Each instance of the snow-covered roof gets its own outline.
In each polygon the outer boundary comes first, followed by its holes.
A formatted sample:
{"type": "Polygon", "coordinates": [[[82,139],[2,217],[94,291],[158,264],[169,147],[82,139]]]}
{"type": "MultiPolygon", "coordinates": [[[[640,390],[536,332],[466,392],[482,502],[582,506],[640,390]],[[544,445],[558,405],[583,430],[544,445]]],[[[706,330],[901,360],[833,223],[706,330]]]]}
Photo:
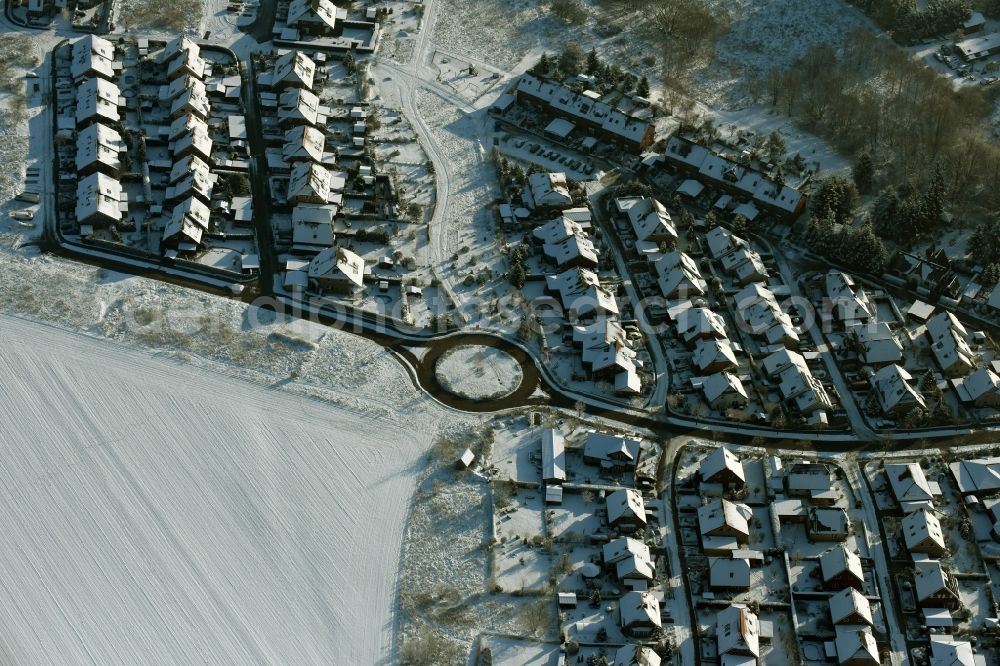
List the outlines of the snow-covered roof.
{"type": "Polygon", "coordinates": [[[587,458],[637,462],[641,449],[641,442],[637,440],[595,431],[587,431],[583,457],[587,458]]]}
{"type": "Polygon", "coordinates": [[[204,128],[207,133],[207,125],[203,119],[190,113],[176,117],[171,123],[169,127],[167,136],[168,140],[172,141],[191,130],[199,127],[204,128]]]}
{"type": "Polygon", "coordinates": [[[849,573],[859,581],[864,581],[864,573],[859,556],[841,543],[820,556],[821,573],[824,581],[828,581],[845,572],[849,573]]]}
{"type": "Polygon", "coordinates": [[[77,221],[82,224],[98,215],[117,221],[121,219],[119,204],[121,199],[122,189],[118,180],[97,171],[82,179],[78,183],[75,213],[77,221]]]}
{"type": "Polygon", "coordinates": [[[164,48],[159,57],[161,63],[168,63],[174,58],[182,52],[187,52],[192,53],[196,56],[200,55],[200,48],[196,43],[186,36],[178,36],[166,43],[164,48]]]}
{"type": "Polygon", "coordinates": [[[616,651],[615,656],[614,666],[661,666],[661,657],[649,646],[628,644],[621,647],[616,651]]]}
{"type": "Polygon", "coordinates": [[[719,399],[729,395],[734,395],[743,400],[748,400],[748,395],[743,385],[741,380],[730,372],[718,372],[707,377],[702,385],[705,397],[709,404],[713,404],[719,399]]]}
{"type": "Polygon", "coordinates": [[[174,156],[188,152],[192,152],[200,156],[204,159],[210,158],[212,150],[213,143],[210,137],[206,125],[194,126],[175,140],[172,145],[172,153],[174,156]]]}
{"type": "Polygon", "coordinates": [[[358,287],[363,287],[365,261],[352,251],[339,247],[330,247],[318,253],[309,264],[308,275],[311,279],[332,277],[346,280],[358,287]]]}
{"type": "Polygon", "coordinates": [[[541,173],[537,172],[529,175],[527,181],[534,207],[569,206],[573,203],[568,187],[568,182],[565,173],[541,173]]]}
{"type": "Polygon", "coordinates": [[[546,276],[546,286],[551,291],[558,292],[564,309],[580,316],[586,316],[590,314],[618,314],[619,310],[615,297],[610,291],[601,285],[597,274],[587,268],[571,268],[559,274],[546,276]]]}
{"type": "Polygon", "coordinates": [[[199,157],[195,155],[186,155],[173,163],[170,173],[168,177],[168,182],[172,184],[187,177],[191,174],[197,172],[203,174],[206,178],[210,172],[209,166],[199,157]]]}
{"type": "Polygon", "coordinates": [[[285,139],[282,149],[283,158],[288,161],[292,161],[300,159],[306,159],[321,163],[324,159],[325,137],[321,131],[309,125],[301,125],[285,131],[285,139]]]}
{"type": "Polygon", "coordinates": [[[120,135],[116,130],[101,123],[93,123],[78,133],[77,138],[76,165],[78,173],[95,164],[102,165],[117,171],[120,165],[119,154],[125,150],[125,146],[120,135]]]}
{"type": "Polygon", "coordinates": [[[560,482],[566,480],[565,439],[561,432],[552,428],[542,429],[542,477],[544,482],[553,481],[560,482]]]}
{"type": "Polygon", "coordinates": [[[310,124],[316,124],[319,111],[319,99],[315,94],[308,90],[295,88],[282,93],[279,98],[278,116],[282,121],[303,122],[310,124]]]}
{"type": "Polygon", "coordinates": [[[955,387],[961,402],[975,402],[983,399],[988,396],[992,397],[1000,403],[1000,378],[991,370],[987,368],[979,368],[968,375],[955,381],[955,387]]]}
{"type": "Polygon", "coordinates": [[[930,666],[985,666],[987,662],[983,656],[975,653],[970,642],[966,641],[956,640],[953,636],[936,634],[931,634],[929,638],[931,651],[930,660],[930,666]]]}
{"type": "Polygon", "coordinates": [[[718,339],[712,338],[699,340],[696,344],[693,351],[692,362],[702,375],[706,370],[715,367],[715,371],[736,368],[738,364],[735,353],[728,339],[718,339]]]}
{"type": "Polygon", "coordinates": [[[603,560],[606,565],[616,564],[620,561],[632,556],[637,556],[650,561],[650,548],[643,541],[629,537],[620,537],[606,543],[603,547],[603,560]]]}
{"type": "Polygon", "coordinates": [[[913,379],[910,373],[900,366],[893,364],[884,367],[874,373],[871,381],[876,397],[883,411],[887,413],[901,407],[916,406],[925,407],[924,397],[912,387],[909,382],[913,379]]]}
{"type": "Polygon", "coordinates": [[[825,280],[827,295],[833,303],[837,317],[844,322],[863,321],[877,321],[877,309],[875,304],[870,298],[861,285],[856,282],[853,277],[841,271],[832,270],[827,273],[825,280]]]}
{"type": "Polygon", "coordinates": [[[699,467],[701,479],[707,482],[712,482],[721,474],[725,473],[732,474],[740,480],[745,482],[746,478],[743,465],[739,458],[728,447],[722,446],[714,450],[701,460],[699,467]]]}
{"type": "Polygon", "coordinates": [[[619,212],[625,214],[631,225],[638,241],[642,242],[661,239],[676,239],[678,235],[669,212],[659,201],[650,197],[628,197],[616,199],[615,203],[619,212]]]}
{"type": "Polygon", "coordinates": [[[896,363],[902,359],[902,345],[896,337],[886,322],[877,322],[876,324],[856,325],[850,327],[849,332],[860,347],[859,355],[864,363],[871,365],[881,365],[887,363],[896,363]]]}
{"type": "Polygon", "coordinates": [[[326,202],[330,194],[331,174],[327,169],[317,164],[303,161],[295,164],[292,169],[287,192],[287,197],[290,201],[296,198],[314,199],[320,202],[326,202]]]}
{"type": "Polygon", "coordinates": [[[645,524],[646,520],[644,501],[638,490],[631,488],[623,488],[610,493],[606,497],[606,503],[608,522],[612,525],[623,519],[634,520],[645,524]]]}
{"type": "Polygon", "coordinates": [[[867,664],[877,665],[881,663],[876,641],[870,627],[862,625],[836,626],[835,645],[839,664],[849,663],[856,666],[867,664]]]}
{"type": "Polygon", "coordinates": [[[73,44],[71,50],[71,61],[70,68],[73,79],[78,80],[86,76],[96,75],[112,81],[114,77],[113,61],[115,52],[113,44],[106,39],[93,35],[87,35],[73,44]]]}
{"type": "Polygon", "coordinates": [[[922,468],[918,462],[909,462],[905,463],[885,463],[885,471],[896,499],[900,504],[918,502],[931,502],[933,498],[932,491],[922,468]]]}
{"type": "Polygon", "coordinates": [[[726,338],[726,326],[721,316],[707,308],[700,307],[686,309],[679,313],[676,320],[676,327],[678,335],[689,344],[697,339],[705,337],[726,338]]]}
{"type": "Polygon", "coordinates": [[[936,516],[925,508],[908,514],[902,519],[902,530],[907,549],[913,552],[920,552],[929,547],[933,550],[947,551],[947,546],[940,522],[936,516]]]}
{"type": "Polygon", "coordinates": [[[77,88],[76,121],[78,126],[95,117],[102,121],[106,121],[113,124],[120,120],[119,108],[123,105],[123,99],[117,85],[104,79],[99,78],[85,79],[77,88]]]}
{"type": "Polygon", "coordinates": [[[757,615],[744,605],[740,604],[734,604],[718,612],[716,620],[716,632],[719,655],[732,654],[749,654],[755,657],[760,657],[760,647],[759,624],[757,615]]]}
{"type": "Polygon", "coordinates": [[[622,628],[629,628],[635,626],[646,626],[661,627],[660,604],[656,597],[648,591],[630,591],[621,597],[619,605],[622,628]]]}
{"type": "Polygon", "coordinates": [[[939,560],[916,560],[914,564],[916,571],[914,583],[917,601],[920,603],[941,593],[957,595],[953,588],[950,575],[939,560]]]}
{"type": "Polygon", "coordinates": [[[834,625],[838,625],[847,623],[854,624],[863,624],[874,625],[869,600],[853,588],[848,587],[832,595],[829,600],[831,619],[834,625]]]}
{"type": "Polygon", "coordinates": [[[203,119],[208,117],[211,108],[204,83],[200,80],[191,78],[188,85],[183,92],[175,98],[171,105],[171,115],[176,116],[180,114],[193,114],[198,116],[203,119]]]}
{"type": "Polygon", "coordinates": [[[949,467],[962,495],[977,494],[991,494],[1000,493],[1000,458],[966,460],[950,463],[949,467]]]}
{"type": "Polygon", "coordinates": [[[198,48],[195,44],[195,49],[187,49],[183,50],[172,58],[167,66],[167,77],[171,79],[180,76],[187,74],[193,77],[197,80],[203,79],[205,72],[206,64],[204,60],[200,57],[198,48]]]}
{"type": "Polygon", "coordinates": [[[286,20],[286,24],[291,27],[298,26],[302,24],[313,24],[322,25],[326,31],[333,32],[336,28],[337,22],[345,20],[347,15],[346,9],[339,8],[329,0],[292,0],[289,4],[286,20]]]}
{"type": "Polygon", "coordinates": [[[705,536],[730,535],[734,532],[745,538],[749,537],[749,525],[746,513],[749,511],[742,506],[725,499],[717,499],[698,508],[698,518],[700,533],[705,536]]]}
{"type": "Polygon", "coordinates": [[[708,561],[709,565],[709,588],[726,588],[749,589],[751,581],[751,566],[749,560],[745,558],[721,557],[709,557],[708,561]]]}
{"type": "Polygon", "coordinates": [[[316,65],[314,61],[301,51],[294,50],[286,52],[278,57],[275,61],[271,84],[275,87],[283,87],[287,85],[308,89],[312,89],[314,80],[316,65]]]}

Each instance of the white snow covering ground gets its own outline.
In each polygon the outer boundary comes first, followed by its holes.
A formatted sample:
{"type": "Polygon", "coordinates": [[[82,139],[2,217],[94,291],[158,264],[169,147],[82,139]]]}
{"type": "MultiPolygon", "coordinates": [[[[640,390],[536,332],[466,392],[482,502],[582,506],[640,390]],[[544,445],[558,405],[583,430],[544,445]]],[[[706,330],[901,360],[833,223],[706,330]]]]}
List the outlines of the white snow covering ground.
{"type": "Polygon", "coordinates": [[[457,395],[474,399],[487,399],[501,397],[510,393],[520,385],[523,373],[515,359],[505,352],[493,348],[478,346],[463,346],[450,350],[439,359],[435,368],[436,375],[444,388],[457,395]]]}
{"type": "MultiPolygon", "coordinates": [[[[0,556],[0,646],[4,663],[380,663],[391,655],[396,574],[409,499],[431,436],[404,426],[402,411],[388,418],[336,406],[92,337],[0,314],[0,424],[0,497],[2,502],[0,556]]],[[[416,411],[434,412],[428,403],[416,411]]]]}

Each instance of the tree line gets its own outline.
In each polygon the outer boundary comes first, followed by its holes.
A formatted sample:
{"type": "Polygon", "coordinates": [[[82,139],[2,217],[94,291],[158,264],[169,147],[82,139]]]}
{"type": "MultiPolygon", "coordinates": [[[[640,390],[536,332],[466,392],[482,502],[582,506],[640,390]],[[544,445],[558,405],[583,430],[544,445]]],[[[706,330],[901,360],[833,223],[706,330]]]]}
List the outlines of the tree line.
{"type": "Polygon", "coordinates": [[[896,40],[904,44],[911,44],[924,38],[951,33],[961,28],[970,17],[972,10],[972,3],[968,0],[930,0],[924,9],[919,9],[915,0],[847,0],[868,15],[883,29],[891,32],[896,40]]]}

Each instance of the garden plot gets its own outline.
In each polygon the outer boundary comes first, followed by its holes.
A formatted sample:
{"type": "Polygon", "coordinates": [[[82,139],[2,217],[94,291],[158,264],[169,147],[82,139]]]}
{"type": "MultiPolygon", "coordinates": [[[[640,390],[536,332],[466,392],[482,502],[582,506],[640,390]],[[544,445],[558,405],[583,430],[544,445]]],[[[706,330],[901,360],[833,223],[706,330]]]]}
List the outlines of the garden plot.
{"type": "Polygon", "coordinates": [[[438,71],[437,80],[471,103],[477,102],[481,97],[501,84],[501,76],[490,71],[480,70],[475,64],[460,58],[437,52],[432,56],[432,64],[438,71]]]}
{"type": "Polygon", "coordinates": [[[480,643],[480,655],[484,654],[487,649],[492,657],[492,663],[496,666],[557,666],[561,663],[560,658],[561,654],[559,644],[553,644],[514,639],[500,636],[484,635],[480,643]]]}
{"type": "Polygon", "coordinates": [[[558,541],[576,542],[585,540],[589,537],[595,537],[607,532],[605,522],[598,513],[602,506],[596,499],[595,494],[591,491],[584,491],[580,492],[564,490],[562,503],[558,505],[552,505],[547,509],[551,516],[550,527],[550,535],[558,541]]]}
{"type": "Polygon", "coordinates": [[[517,489],[505,506],[496,508],[494,519],[495,537],[498,541],[493,550],[495,584],[504,591],[541,591],[548,583],[552,561],[544,531],[543,500],[541,491],[517,489]]]}
{"type": "Polygon", "coordinates": [[[528,426],[526,420],[518,419],[509,426],[498,430],[493,449],[493,464],[498,470],[498,475],[501,479],[505,477],[520,483],[537,483],[541,481],[541,436],[539,431],[528,426]]]}

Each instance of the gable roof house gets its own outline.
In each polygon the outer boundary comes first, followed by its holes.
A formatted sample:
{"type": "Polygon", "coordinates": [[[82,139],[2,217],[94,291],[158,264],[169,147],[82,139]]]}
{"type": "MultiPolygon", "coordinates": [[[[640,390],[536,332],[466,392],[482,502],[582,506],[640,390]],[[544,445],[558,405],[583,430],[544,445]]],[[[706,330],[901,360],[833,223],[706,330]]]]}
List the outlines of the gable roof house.
{"type": "Polygon", "coordinates": [[[205,76],[206,62],[200,56],[200,48],[193,41],[182,38],[182,46],[176,54],[167,62],[166,74],[168,79],[171,80],[181,76],[188,75],[200,80],[205,76]]]}
{"type": "Polygon", "coordinates": [[[196,79],[191,79],[188,87],[172,101],[170,109],[170,114],[173,119],[183,115],[194,115],[203,120],[208,118],[211,108],[204,83],[196,79]]]}
{"type": "Polygon", "coordinates": [[[605,499],[609,526],[618,530],[634,531],[646,526],[646,519],[644,501],[639,491],[632,488],[625,488],[609,493],[605,499]]]}
{"type": "Polygon", "coordinates": [[[717,499],[698,508],[698,520],[701,537],[729,537],[735,539],[738,543],[743,543],[749,540],[750,532],[748,519],[749,509],[744,505],[740,505],[725,499],[717,499]]]}
{"type": "Polygon", "coordinates": [[[619,612],[622,631],[626,636],[642,637],[649,636],[654,630],[659,629],[662,625],[659,602],[653,594],[647,591],[630,591],[621,597],[619,601],[619,612]]]}
{"type": "Polygon", "coordinates": [[[829,605],[831,620],[834,625],[852,624],[856,625],[865,624],[869,626],[874,625],[870,604],[867,598],[853,588],[848,587],[832,595],[829,599],[829,605]]]}
{"type": "Polygon", "coordinates": [[[949,468],[961,494],[965,496],[974,496],[980,499],[995,496],[1000,493],[1000,458],[988,458],[984,459],[964,460],[954,462],[949,464],[949,468]]]}
{"type": "Polygon", "coordinates": [[[750,400],[741,380],[731,372],[719,372],[705,377],[702,386],[702,390],[706,401],[714,410],[721,411],[731,408],[743,406],[750,400]]]}
{"type": "Polygon", "coordinates": [[[735,369],[739,366],[735,353],[728,340],[709,339],[707,340],[700,340],[696,343],[691,361],[700,375],[707,375],[735,369]]]}
{"type": "Polygon", "coordinates": [[[101,78],[91,78],[83,81],[77,88],[76,107],[76,127],[81,128],[92,122],[103,122],[112,125],[121,120],[120,110],[125,104],[124,98],[116,84],[101,78]]]}
{"type": "Polygon", "coordinates": [[[208,133],[206,125],[202,124],[192,128],[172,142],[169,147],[175,160],[187,155],[195,155],[208,163],[212,162],[212,150],[213,142],[208,133]]]}
{"type": "Polygon", "coordinates": [[[979,407],[1000,407],[1000,377],[988,368],[978,368],[965,377],[952,380],[952,384],[959,398],[963,403],[979,407]]]}
{"type": "Polygon", "coordinates": [[[800,341],[800,337],[793,324],[790,315],[783,311],[772,291],[758,282],[751,282],[734,296],[735,309],[736,315],[746,331],[755,338],[764,340],[769,345],[782,345],[795,349],[800,341]]]}
{"type": "Polygon", "coordinates": [[[592,268],[597,268],[599,260],[598,255],[593,242],[584,230],[582,225],[565,217],[559,217],[535,229],[532,234],[534,238],[542,242],[544,254],[560,269],[574,266],[592,268]]]}
{"type": "Polygon", "coordinates": [[[346,9],[340,8],[329,0],[293,0],[289,3],[286,19],[286,25],[294,28],[305,34],[332,36],[340,36],[343,31],[342,23],[347,17],[346,9]]]}
{"type": "Polygon", "coordinates": [[[607,289],[601,285],[597,274],[586,268],[573,267],[556,275],[546,275],[546,291],[551,294],[558,294],[564,310],[571,320],[606,315],[617,315],[619,311],[614,295],[607,289]]]}
{"type": "Polygon", "coordinates": [[[944,375],[948,377],[956,377],[969,374],[977,365],[977,356],[970,347],[968,341],[968,332],[952,312],[942,311],[927,321],[926,326],[927,335],[931,345],[931,350],[944,375]]]}
{"type": "Polygon", "coordinates": [[[120,156],[125,150],[125,145],[120,134],[112,128],[98,122],[90,125],[77,134],[77,148],[75,157],[77,176],[82,177],[98,171],[114,178],[118,178],[121,165],[120,156]]]}
{"type": "Polygon", "coordinates": [[[884,465],[886,475],[889,481],[894,497],[906,514],[925,508],[932,508],[934,493],[919,462],[909,462],[907,463],[888,463],[884,465]]]}
{"type": "Polygon", "coordinates": [[[209,167],[198,157],[188,156],[175,163],[170,173],[170,183],[165,192],[165,201],[171,203],[175,202],[194,196],[206,204],[210,202],[215,177],[210,171],[209,167]]]}
{"type": "Polygon", "coordinates": [[[870,627],[861,625],[838,625],[836,629],[836,637],[834,642],[837,655],[837,662],[839,666],[878,666],[881,662],[876,641],[870,627]]]}
{"type": "Polygon", "coordinates": [[[672,243],[677,240],[678,235],[670,214],[662,203],[652,197],[627,197],[615,199],[616,210],[628,220],[636,237],[637,244],[658,244],[662,242],[672,243]]]}
{"type": "Polygon", "coordinates": [[[858,555],[849,549],[844,544],[840,544],[820,556],[820,566],[824,589],[838,590],[848,587],[863,591],[865,579],[861,561],[858,555]]]}
{"type": "Polygon", "coordinates": [[[287,130],[282,148],[282,158],[287,162],[292,163],[305,160],[322,163],[324,159],[325,137],[323,132],[309,125],[300,125],[287,130]]]}
{"type": "Polygon", "coordinates": [[[542,479],[544,484],[560,484],[566,481],[565,440],[561,432],[551,428],[542,429],[542,479]]]}
{"type": "Polygon", "coordinates": [[[280,55],[275,61],[271,80],[271,86],[276,89],[283,90],[290,87],[310,90],[313,88],[316,66],[315,62],[301,51],[293,50],[280,55]]]}
{"type": "Polygon", "coordinates": [[[701,460],[699,467],[701,481],[705,483],[718,483],[729,488],[742,488],[746,482],[746,476],[742,462],[729,448],[722,446],[715,449],[701,460]]]}
{"type": "Polygon", "coordinates": [[[292,168],[287,191],[287,201],[292,204],[306,203],[327,204],[330,196],[331,176],[330,171],[319,165],[309,162],[296,162],[292,168]]]}
{"type": "Polygon", "coordinates": [[[537,172],[529,175],[527,179],[527,187],[526,191],[530,197],[530,207],[535,208],[563,208],[571,206],[573,202],[569,191],[567,178],[565,173],[551,173],[537,172]]]}
{"type": "Polygon", "coordinates": [[[661,666],[661,658],[652,648],[642,645],[634,645],[630,644],[621,647],[616,651],[615,656],[614,666],[661,666]]]}
{"type": "Polygon", "coordinates": [[[641,381],[638,375],[638,368],[636,354],[620,324],[610,319],[598,318],[589,324],[573,326],[573,343],[576,348],[580,349],[584,366],[597,378],[606,378],[614,381],[616,393],[641,393],[641,381]]]}
{"type": "Polygon", "coordinates": [[[120,203],[122,195],[122,188],[118,180],[100,172],[96,172],[78,181],[75,212],[77,223],[82,226],[96,226],[105,227],[117,224],[121,219],[120,203]]]}
{"type": "Polygon", "coordinates": [[[737,655],[750,656],[756,658],[760,658],[760,633],[757,615],[744,605],[740,604],[734,604],[718,612],[716,620],[716,633],[718,653],[720,656],[729,655],[737,655]]]}
{"type": "Polygon", "coordinates": [[[900,417],[916,407],[926,408],[924,397],[909,384],[913,379],[910,373],[900,366],[892,363],[875,372],[871,379],[873,393],[883,413],[891,417],[900,417]]]}
{"type": "Polygon", "coordinates": [[[838,270],[832,270],[827,273],[825,280],[827,295],[831,302],[834,317],[848,328],[856,324],[877,321],[877,309],[875,304],[861,285],[850,275],[838,270]]]}
{"type": "Polygon", "coordinates": [[[987,662],[984,656],[974,653],[971,642],[956,640],[953,636],[932,634],[929,637],[931,651],[930,660],[930,666],[986,666],[987,662]]]}
{"type": "Polygon", "coordinates": [[[923,553],[937,557],[945,556],[948,552],[948,548],[940,522],[936,516],[925,508],[905,515],[902,521],[903,536],[908,550],[912,553],[923,553]]]}
{"type": "Polygon", "coordinates": [[[113,82],[115,74],[113,63],[115,55],[114,45],[107,39],[93,35],[88,35],[72,44],[71,55],[70,72],[74,82],[78,83],[87,78],[99,77],[113,82]]]}
{"type": "Polygon", "coordinates": [[[709,571],[709,587],[713,590],[727,589],[734,590],[749,590],[751,583],[751,566],[748,558],[726,557],[708,557],[709,571]]]}
{"type": "Polygon", "coordinates": [[[316,125],[320,119],[320,109],[319,98],[309,90],[294,88],[281,93],[279,97],[279,104],[277,109],[279,124],[283,127],[287,127],[302,124],[316,125]]]}
{"type": "Polygon", "coordinates": [[[659,277],[657,281],[663,297],[668,299],[687,298],[694,296],[703,296],[707,290],[707,283],[703,278],[695,261],[687,254],[677,251],[673,251],[662,255],[654,263],[659,277]]]}
{"type": "Polygon", "coordinates": [[[603,470],[612,471],[620,471],[635,470],[641,451],[641,441],[593,431],[589,431],[586,436],[583,457],[586,464],[601,466],[603,470]]]}
{"type": "Polygon", "coordinates": [[[365,272],[365,261],[352,251],[339,247],[330,247],[317,254],[310,262],[308,268],[308,274],[309,282],[320,290],[354,296],[363,288],[363,280],[365,272]]]}
{"type": "Polygon", "coordinates": [[[295,253],[312,254],[318,253],[334,245],[333,221],[337,211],[337,206],[333,204],[298,204],[292,210],[292,236],[293,244],[292,249],[295,253]]]}
{"type": "Polygon", "coordinates": [[[170,218],[164,228],[161,241],[161,248],[172,248],[182,251],[194,252],[202,245],[203,235],[209,230],[210,210],[203,202],[195,198],[190,197],[174,207],[170,218]]]}
{"type": "Polygon", "coordinates": [[[891,330],[888,324],[884,322],[879,322],[875,324],[856,325],[847,330],[852,343],[857,349],[860,360],[865,364],[874,368],[879,368],[889,364],[898,364],[902,359],[903,347],[891,330]]]}
{"type": "Polygon", "coordinates": [[[914,580],[918,608],[947,608],[953,610],[961,606],[961,600],[956,579],[945,569],[939,560],[919,560],[913,563],[917,571],[914,580]]]}
{"type": "Polygon", "coordinates": [[[769,274],[759,254],[755,251],[747,247],[742,247],[723,256],[720,260],[723,270],[728,274],[734,277],[736,282],[742,286],[755,282],[767,281],[769,274]]]}
{"type": "Polygon", "coordinates": [[[602,549],[603,561],[606,567],[613,567],[619,563],[632,557],[636,557],[651,561],[651,556],[649,547],[643,541],[629,537],[619,537],[604,544],[602,549]]]}
{"type": "Polygon", "coordinates": [[[738,249],[746,247],[747,244],[745,240],[723,227],[715,227],[704,234],[704,239],[709,255],[714,259],[719,259],[738,249]]]}
{"type": "Polygon", "coordinates": [[[726,326],[721,316],[707,308],[700,307],[698,308],[690,308],[679,313],[676,320],[676,329],[678,337],[690,348],[694,347],[698,340],[707,339],[723,339],[727,338],[726,326]]]}

